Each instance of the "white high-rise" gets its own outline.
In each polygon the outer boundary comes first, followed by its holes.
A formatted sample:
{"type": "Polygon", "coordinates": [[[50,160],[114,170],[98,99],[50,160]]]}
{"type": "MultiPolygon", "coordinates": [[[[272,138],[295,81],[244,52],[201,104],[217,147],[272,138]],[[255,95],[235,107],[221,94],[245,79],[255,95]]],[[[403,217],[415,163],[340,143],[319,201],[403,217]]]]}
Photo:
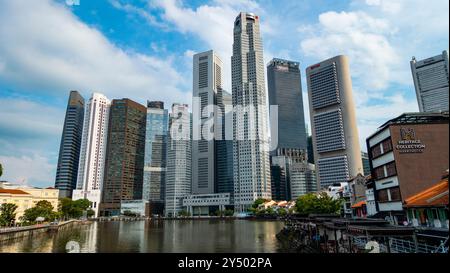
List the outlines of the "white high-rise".
{"type": "Polygon", "coordinates": [[[92,202],[92,207],[97,217],[99,212],[99,206],[101,199],[101,193],[104,174],[104,170],[108,130],[109,114],[111,103],[107,97],[99,93],[93,93],[85,108],[81,148],[78,172],[77,186],[73,193],[72,200],[83,199],[87,199],[92,202]]]}
{"type": "Polygon", "coordinates": [[[171,217],[179,216],[178,213],[183,210],[183,198],[184,198],[191,194],[192,188],[191,181],[192,177],[191,168],[191,140],[192,136],[191,115],[188,110],[188,105],[176,103],[172,105],[172,112],[170,113],[169,124],[169,137],[167,149],[166,181],[165,196],[165,215],[171,217]]]}
{"type": "Polygon", "coordinates": [[[220,124],[221,116],[217,108],[218,93],[222,86],[222,61],[214,51],[210,51],[199,53],[193,56],[193,129],[192,156],[192,175],[193,183],[192,194],[209,194],[214,193],[217,181],[216,166],[217,149],[214,141],[222,136],[219,131],[221,129],[220,124]]]}
{"type": "Polygon", "coordinates": [[[363,175],[363,170],[359,140],[356,119],[355,107],[352,94],[352,86],[350,72],[349,61],[347,57],[340,55],[308,67],[306,71],[309,101],[310,114],[314,153],[314,158],[316,162],[317,181],[319,189],[326,187],[335,183],[340,183],[345,182],[359,173],[363,175]]]}
{"type": "Polygon", "coordinates": [[[449,63],[447,51],[443,51],[442,54],[423,60],[417,60],[414,56],[410,63],[420,112],[434,112],[449,111],[449,63]]]}
{"type": "Polygon", "coordinates": [[[245,212],[257,198],[271,198],[268,125],[268,111],[266,101],[266,96],[262,40],[260,36],[260,21],[258,15],[242,12],[236,18],[234,24],[234,37],[232,63],[232,95],[234,111],[233,116],[233,128],[234,198],[235,212],[245,212]]]}

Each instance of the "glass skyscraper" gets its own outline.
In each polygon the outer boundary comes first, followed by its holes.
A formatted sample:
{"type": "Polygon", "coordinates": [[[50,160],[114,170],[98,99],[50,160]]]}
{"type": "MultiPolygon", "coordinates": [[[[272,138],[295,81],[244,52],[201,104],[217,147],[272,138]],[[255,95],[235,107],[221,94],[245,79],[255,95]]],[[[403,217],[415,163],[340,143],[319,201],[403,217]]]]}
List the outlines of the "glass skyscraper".
{"type": "Polygon", "coordinates": [[[57,169],[55,183],[55,188],[59,189],[59,197],[72,197],[72,190],[76,188],[81,143],[83,127],[84,111],[84,98],[76,91],[71,91],[69,96],[63,130],[60,144],[60,148],[57,169]]]}
{"type": "Polygon", "coordinates": [[[165,192],[166,168],[167,145],[169,117],[167,109],[164,109],[164,103],[159,101],[150,101],[147,105],[146,132],[145,137],[145,145],[144,174],[142,199],[150,202],[151,210],[153,214],[161,214],[164,208],[165,192]]]}
{"type": "Polygon", "coordinates": [[[113,100],[110,109],[107,144],[105,170],[105,179],[103,183],[101,207],[100,210],[104,216],[119,215],[121,210],[121,201],[140,199],[142,195],[143,167],[144,167],[144,153],[146,126],[146,107],[129,99],[121,99],[117,100],[113,100]]]}

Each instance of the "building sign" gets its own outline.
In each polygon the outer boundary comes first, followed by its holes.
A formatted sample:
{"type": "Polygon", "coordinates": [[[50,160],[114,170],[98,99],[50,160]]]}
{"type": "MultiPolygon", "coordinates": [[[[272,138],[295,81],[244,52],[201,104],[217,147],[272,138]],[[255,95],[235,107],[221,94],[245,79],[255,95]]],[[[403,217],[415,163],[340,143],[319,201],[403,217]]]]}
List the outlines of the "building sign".
{"type": "Polygon", "coordinates": [[[422,144],[421,140],[416,138],[416,136],[415,132],[413,128],[400,128],[400,134],[401,140],[399,140],[396,146],[396,148],[399,152],[400,153],[421,153],[425,150],[425,146],[426,145],[422,144]]]}

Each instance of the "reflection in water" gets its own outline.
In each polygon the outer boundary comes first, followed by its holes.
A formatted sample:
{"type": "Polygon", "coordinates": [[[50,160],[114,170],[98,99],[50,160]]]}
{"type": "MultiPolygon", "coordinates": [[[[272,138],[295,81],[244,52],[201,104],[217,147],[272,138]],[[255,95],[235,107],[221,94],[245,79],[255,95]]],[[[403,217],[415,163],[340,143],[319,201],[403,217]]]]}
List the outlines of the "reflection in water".
{"type": "Polygon", "coordinates": [[[162,253],[199,252],[239,252],[243,253],[262,252],[277,252],[276,234],[283,228],[284,223],[275,221],[227,220],[155,220],[153,221],[142,221],[124,222],[120,221],[108,222],[96,222],[64,229],[54,233],[46,233],[4,243],[0,247],[0,252],[65,252],[65,247],[68,241],[80,242],[81,252],[139,252],[162,253]]]}

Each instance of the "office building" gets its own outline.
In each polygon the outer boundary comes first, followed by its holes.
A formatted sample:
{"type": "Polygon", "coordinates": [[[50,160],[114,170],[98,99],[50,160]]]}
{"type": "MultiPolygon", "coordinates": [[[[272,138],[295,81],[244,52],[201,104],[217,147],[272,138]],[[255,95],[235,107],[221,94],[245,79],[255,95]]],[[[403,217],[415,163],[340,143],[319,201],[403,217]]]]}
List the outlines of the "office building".
{"type": "Polygon", "coordinates": [[[299,162],[291,165],[289,171],[290,183],[290,200],[296,201],[299,197],[309,193],[317,192],[317,185],[316,178],[315,165],[302,161],[304,162],[299,162]]]}
{"type": "Polygon", "coordinates": [[[151,207],[148,211],[152,214],[156,214],[160,215],[163,213],[165,196],[167,144],[169,119],[168,109],[164,109],[164,103],[159,101],[149,101],[147,104],[147,118],[146,123],[145,146],[144,172],[143,193],[142,199],[151,207]]]}
{"type": "Polygon", "coordinates": [[[217,161],[218,157],[216,144],[216,140],[221,140],[222,138],[220,123],[222,113],[219,113],[217,108],[218,90],[222,89],[222,61],[214,51],[211,50],[206,52],[195,54],[193,57],[193,130],[192,155],[192,177],[193,181],[192,190],[192,194],[207,194],[214,193],[217,182],[217,161]]]}
{"type": "Polygon", "coordinates": [[[232,95],[234,111],[233,116],[233,141],[234,205],[236,213],[246,212],[256,199],[260,198],[271,199],[270,167],[269,154],[268,122],[265,83],[262,40],[260,34],[260,21],[259,16],[249,13],[242,12],[236,18],[234,24],[234,37],[232,61],[232,95]]]}
{"type": "Polygon", "coordinates": [[[364,152],[361,152],[361,155],[363,167],[363,175],[366,176],[370,175],[370,166],[368,153],[364,152]]]}
{"type": "Polygon", "coordinates": [[[429,58],[420,61],[413,57],[410,63],[413,78],[420,112],[434,112],[449,111],[449,67],[448,52],[443,50],[442,54],[429,58]]]}
{"type": "Polygon", "coordinates": [[[277,148],[288,149],[297,149],[307,151],[307,140],[303,104],[299,63],[281,59],[275,58],[267,66],[268,93],[269,101],[269,105],[274,105],[278,106],[278,144],[277,148]]]}
{"type": "Polygon", "coordinates": [[[79,164],[78,173],[77,186],[73,193],[72,200],[83,199],[87,199],[92,202],[92,208],[96,217],[99,215],[99,207],[101,200],[101,193],[103,184],[108,130],[109,114],[111,102],[107,97],[99,93],[93,93],[85,108],[82,139],[79,164]]]}
{"type": "Polygon", "coordinates": [[[76,187],[80,152],[81,141],[83,128],[84,108],[85,104],[84,99],[77,91],[71,91],[69,96],[64,123],[60,146],[55,183],[55,188],[59,189],[60,198],[67,197],[72,197],[72,190],[76,187]]]}
{"type": "Polygon", "coordinates": [[[191,163],[192,159],[191,155],[192,149],[191,141],[192,135],[192,117],[188,110],[188,105],[175,103],[173,104],[169,119],[169,135],[167,149],[167,163],[165,195],[165,209],[164,214],[168,217],[176,217],[183,209],[183,199],[192,193],[192,176],[191,163]]]}
{"type": "Polygon", "coordinates": [[[338,56],[308,67],[306,71],[309,100],[311,125],[314,151],[315,167],[316,167],[318,188],[326,188],[335,183],[344,183],[359,173],[363,173],[363,169],[361,155],[355,112],[355,107],[352,95],[352,85],[350,76],[349,59],[345,56],[338,56]]]}
{"type": "Polygon", "coordinates": [[[447,111],[446,113],[406,113],[383,124],[375,133],[368,137],[366,141],[369,154],[372,181],[370,187],[373,191],[378,213],[377,217],[387,218],[394,223],[402,223],[407,220],[403,207],[405,200],[426,189],[433,186],[441,180],[443,175],[449,169],[449,116],[447,111]]]}
{"type": "Polygon", "coordinates": [[[307,139],[307,159],[308,163],[315,164],[314,153],[313,145],[313,141],[312,136],[308,136],[307,139]]]}
{"type": "Polygon", "coordinates": [[[111,104],[109,119],[105,171],[104,181],[103,185],[101,206],[100,210],[102,215],[107,216],[120,215],[121,209],[121,202],[127,200],[142,199],[142,190],[144,159],[146,124],[146,107],[129,99],[114,99],[111,104]]]}

